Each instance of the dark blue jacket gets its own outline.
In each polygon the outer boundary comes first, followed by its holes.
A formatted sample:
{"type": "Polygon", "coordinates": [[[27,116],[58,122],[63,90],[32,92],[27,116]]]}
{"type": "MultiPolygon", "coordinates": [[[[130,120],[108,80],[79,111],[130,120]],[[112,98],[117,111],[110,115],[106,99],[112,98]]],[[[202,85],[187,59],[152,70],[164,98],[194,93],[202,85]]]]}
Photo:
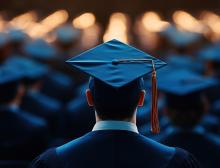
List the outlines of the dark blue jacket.
{"type": "Polygon", "coordinates": [[[173,148],[165,146],[147,138],[139,134],[128,131],[124,131],[112,130],[105,131],[94,131],[87,134],[82,137],[72,141],[62,146],[57,148],[53,148],[41,155],[33,161],[32,168],[88,168],[86,167],[95,168],[139,168],[143,167],[150,168],[167,168],[165,167],[174,168],[183,168],[199,167],[198,164],[191,154],[185,151],[177,148],[173,148]]]}

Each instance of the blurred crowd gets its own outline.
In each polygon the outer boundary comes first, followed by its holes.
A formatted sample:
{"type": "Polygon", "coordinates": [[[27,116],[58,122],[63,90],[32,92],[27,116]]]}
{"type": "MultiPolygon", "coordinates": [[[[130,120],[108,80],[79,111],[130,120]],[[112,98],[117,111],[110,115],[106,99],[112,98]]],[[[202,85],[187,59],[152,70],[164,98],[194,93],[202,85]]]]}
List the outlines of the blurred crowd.
{"type": "Polygon", "coordinates": [[[205,165],[210,165],[211,161],[215,162],[220,150],[220,94],[219,87],[220,65],[220,16],[209,11],[202,12],[199,18],[194,17],[185,11],[176,11],[173,15],[173,21],[165,21],[155,12],[147,12],[141,16],[132,25],[127,14],[119,13],[113,13],[109,19],[109,25],[104,29],[95,20],[95,16],[91,13],[85,13],[73,19],[72,23],[68,22],[68,13],[64,10],[59,10],[39,21],[33,11],[18,16],[8,21],[0,16],[0,127],[1,132],[0,141],[0,164],[15,164],[25,165],[38,155],[50,147],[63,144],[92,130],[95,120],[94,111],[87,104],[85,96],[88,80],[86,76],[80,72],[69,67],[65,62],[69,58],[78,54],[96,45],[114,38],[136,46],[168,63],[167,69],[158,71],[159,102],[158,102],[161,131],[160,135],[152,135],[150,131],[150,124],[151,98],[149,82],[150,78],[146,78],[146,86],[147,94],[144,107],[137,110],[137,123],[139,130],[142,134],[169,145],[185,148],[200,158],[205,165]],[[166,76],[171,77],[167,84],[171,88],[181,91],[196,83],[196,75],[200,77],[199,86],[195,86],[190,93],[194,90],[199,91],[203,96],[180,96],[182,101],[167,101],[169,96],[160,84],[166,76]],[[182,87],[176,87],[175,80],[179,75],[183,77],[182,87]],[[204,87],[200,85],[211,79],[216,81],[204,87]],[[201,155],[200,149],[208,147],[201,155]],[[191,74],[196,74],[188,81],[187,79],[191,74]],[[188,70],[189,74],[181,73],[188,70]],[[182,104],[190,105],[183,108],[182,104]]]}

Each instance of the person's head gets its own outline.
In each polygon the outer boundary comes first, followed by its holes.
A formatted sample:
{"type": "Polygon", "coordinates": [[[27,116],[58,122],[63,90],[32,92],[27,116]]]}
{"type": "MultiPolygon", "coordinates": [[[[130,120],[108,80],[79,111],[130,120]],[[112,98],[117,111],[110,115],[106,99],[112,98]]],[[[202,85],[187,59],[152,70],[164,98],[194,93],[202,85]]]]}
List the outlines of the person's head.
{"type": "Polygon", "coordinates": [[[187,95],[181,96],[174,95],[172,94],[168,94],[166,95],[166,99],[167,105],[166,114],[169,118],[171,120],[172,124],[181,128],[191,128],[197,125],[200,121],[203,116],[207,111],[208,105],[207,101],[204,95],[200,93],[192,93],[187,95]]]}
{"type": "Polygon", "coordinates": [[[134,81],[127,84],[119,88],[115,88],[97,79],[92,78],[89,84],[89,88],[86,92],[87,99],[89,106],[95,107],[94,108],[96,112],[97,119],[102,120],[122,120],[129,121],[134,120],[135,123],[135,113],[138,106],[142,106],[144,102],[145,92],[143,89],[143,80],[141,79],[134,80],[134,81]]]}
{"type": "MultiPolygon", "coordinates": [[[[14,104],[19,105],[21,100],[24,93],[24,88],[22,84],[20,79],[16,79],[9,81],[0,83],[0,105],[7,105],[14,104]]],[[[13,74],[8,74],[11,75],[13,74]]]]}
{"type": "Polygon", "coordinates": [[[65,25],[59,28],[55,31],[55,35],[56,39],[55,44],[58,48],[58,49],[62,51],[62,52],[65,51],[65,52],[70,50],[71,49],[75,46],[79,39],[81,34],[80,30],[75,28],[71,25],[65,25]]]}
{"type": "Polygon", "coordinates": [[[0,33],[0,63],[2,63],[9,57],[11,50],[11,44],[10,46],[8,35],[5,33],[0,33]]]}

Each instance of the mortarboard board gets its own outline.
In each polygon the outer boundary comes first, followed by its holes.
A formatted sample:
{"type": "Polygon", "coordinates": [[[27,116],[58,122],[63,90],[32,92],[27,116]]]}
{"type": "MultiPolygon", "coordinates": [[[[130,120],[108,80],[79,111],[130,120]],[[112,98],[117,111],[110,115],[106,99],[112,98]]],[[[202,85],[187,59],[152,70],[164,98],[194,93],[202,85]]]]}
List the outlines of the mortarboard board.
{"type": "Polygon", "coordinates": [[[80,34],[80,30],[73,27],[74,26],[68,25],[64,25],[66,26],[63,26],[57,29],[55,32],[57,40],[64,43],[68,43],[73,41],[77,39],[78,37],[79,39],[80,34]]]}
{"type": "Polygon", "coordinates": [[[21,30],[17,29],[12,29],[8,32],[10,41],[15,42],[23,42],[27,40],[28,39],[28,35],[21,30]]]}
{"type": "Polygon", "coordinates": [[[42,39],[38,39],[36,40],[35,40],[31,42],[30,42],[24,46],[24,49],[25,53],[31,57],[43,60],[47,60],[51,59],[56,58],[56,49],[51,45],[42,39]]]}
{"type": "Polygon", "coordinates": [[[210,45],[212,46],[208,46],[204,48],[198,52],[198,59],[206,61],[209,61],[220,62],[220,49],[219,47],[214,45],[215,46],[210,45]]]}
{"type": "Polygon", "coordinates": [[[66,61],[70,65],[86,73],[90,76],[100,80],[109,85],[115,88],[119,88],[135,80],[144,76],[152,73],[152,121],[151,119],[152,125],[152,131],[155,133],[159,132],[158,124],[157,111],[157,103],[156,98],[157,100],[156,79],[156,70],[166,65],[166,63],[139,50],[133,47],[123,43],[117,40],[113,39],[113,40],[109,41],[89,50],[84,52],[81,54],[66,61]]]}
{"type": "Polygon", "coordinates": [[[189,69],[196,72],[200,72],[203,71],[203,66],[202,62],[197,60],[198,59],[193,59],[193,57],[189,55],[181,54],[171,54],[171,56],[170,54],[166,60],[167,64],[171,65],[173,68],[184,69],[189,69]]]}
{"type": "Polygon", "coordinates": [[[1,65],[0,68],[0,85],[3,85],[11,82],[18,81],[23,78],[23,74],[21,72],[17,71],[16,71],[14,67],[12,67],[5,65],[1,65]]]}
{"type": "Polygon", "coordinates": [[[170,71],[169,75],[165,76],[162,72],[161,77],[159,72],[158,74],[159,78],[158,79],[158,88],[166,93],[179,96],[183,96],[204,90],[217,84],[217,80],[213,78],[208,77],[204,77],[200,75],[189,70],[182,70],[184,69],[178,70],[170,68],[168,71],[170,71]]]}
{"type": "Polygon", "coordinates": [[[183,31],[179,30],[174,26],[169,26],[168,28],[161,32],[161,35],[168,39],[174,46],[179,47],[185,47],[190,45],[191,44],[196,42],[201,39],[202,36],[200,34],[193,32],[183,31]]]}
{"type": "Polygon", "coordinates": [[[30,59],[17,56],[15,56],[8,59],[5,64],[11,66],[15,69],[21,73],[23,73],[24,79],[31,80],[39,79],[40,78],[48,73],[49,69],[47,66],[32,60],[30,60],[30,59]]]}

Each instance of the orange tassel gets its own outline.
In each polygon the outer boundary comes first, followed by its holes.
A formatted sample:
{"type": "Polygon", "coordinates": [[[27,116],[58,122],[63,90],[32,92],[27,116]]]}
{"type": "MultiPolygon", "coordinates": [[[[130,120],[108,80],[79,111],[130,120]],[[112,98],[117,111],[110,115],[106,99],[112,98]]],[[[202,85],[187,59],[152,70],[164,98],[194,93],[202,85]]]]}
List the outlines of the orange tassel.
{"type": "Polygon", "coordinates": [[[151,116],[151,129],[152,133],[156,134],[160,132],[159,120],[158,119],[158,114],[157,99],[158,95],[157,91],[157,87],[156,72],[154,65],[154,62],[153,64],[152,80],[152,101],[151,116]]]}

